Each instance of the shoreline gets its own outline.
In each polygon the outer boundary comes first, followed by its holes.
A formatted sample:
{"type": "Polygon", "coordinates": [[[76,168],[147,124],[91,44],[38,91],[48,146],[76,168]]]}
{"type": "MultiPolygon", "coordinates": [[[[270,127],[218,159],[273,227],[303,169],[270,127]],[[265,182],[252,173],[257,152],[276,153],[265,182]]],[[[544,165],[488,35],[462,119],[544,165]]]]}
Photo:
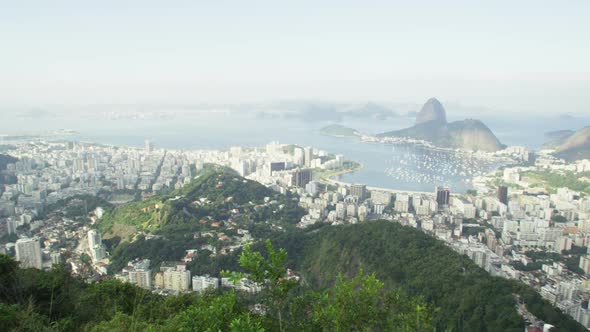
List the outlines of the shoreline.
{"type": "MultiPolygon", "coordinates": [[[[432,195],[435,193],[431,192],[416,191],[408,190],[403,190],[387,188],[368,186],[367,185],[365,189],[370,190],[388,192],[396,194],[397,193],[419,194],[432,195]]],[[[336,180],[331,178],[328,180],[330,184],[344,186],[350,186],[354,184],[355,183],[343,182],[345,181],[336,180]]],[[[455,195],[458,194],[463,194],[461,193],[454,193],[455,195]]]]}
{"type": "MultiPolygon", "coordinates": [[[[351,174],[363,169],[363,164],[355,161],[347,161],[350,162],[354,162],[358,165],[353,168],[340,170],[328,176],[327,177],[323,176],[318,180],[319,182],[331,185],[350,186],[356,183],[345,182],[335,179],[335,177],[346,174],[351,174]]],[[[381,191],[395,193],[402,193],[419,194],[434,195],[434,192],[428,192],[408,190],[404,190],[388,188],[368,186],[366,188],[369,190],[381,191]]]]}
{"type": "Polygon", "coordinates": [[[331,172],[325,172],[329,174],[321,175],[320,178],[316,181],[320,182],[324,182],[322,181],[328,182],[332,181],[334,177],[340,176],[346,174],[354,173],[364,168],[363,164],[359,162],[350,160],[346,160],[346,162],[356,163],[355,167],[343,169],[336,171],[334,171],[332,175],[331,172]]]}

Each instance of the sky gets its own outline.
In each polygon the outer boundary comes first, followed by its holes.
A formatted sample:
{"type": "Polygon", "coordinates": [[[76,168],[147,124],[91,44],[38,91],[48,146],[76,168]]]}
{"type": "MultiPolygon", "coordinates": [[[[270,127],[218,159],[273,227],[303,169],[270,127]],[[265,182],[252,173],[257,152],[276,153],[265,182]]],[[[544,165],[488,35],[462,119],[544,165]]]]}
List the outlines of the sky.
{"type": "Polygon", "coordinates": [[[441,100],[488,107],[506,112],[580,113],[590,112],[590,0],[513,0],[465,1],[451,0],[377,1],[367,0],[227,1],[223,0],[163,1],[59,1],[0,1],[0,107],[42,107],[48,105],[163,103],[236,103],[302,99],[309,100],[350,101],[421,102],[434,95],[441,100]]]}

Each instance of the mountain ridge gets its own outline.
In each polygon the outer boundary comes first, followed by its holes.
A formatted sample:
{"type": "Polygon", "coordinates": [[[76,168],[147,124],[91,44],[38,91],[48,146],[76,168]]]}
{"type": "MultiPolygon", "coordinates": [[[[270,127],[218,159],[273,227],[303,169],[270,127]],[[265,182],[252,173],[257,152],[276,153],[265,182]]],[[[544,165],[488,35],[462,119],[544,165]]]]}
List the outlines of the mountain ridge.
{"type": "Polygon", "coordinates": [[[574,161],[582,159],[590,159],[590,125],[578,130],[563,140],[564,141],[555,148],[555,155],[559,157],[568,161],[574,161]]]}
{"type": "Polygon", "coordinates": [[[386,132],[376,135],[379,137],[403,137],[421,140],[428,141],[440,147],[479,151],[494,152],[499,150],[504,147],[493,133],[482,121],[474,119],[467,119],[459,121],[449,122],[446,121],[446,112],[440,102],[435,98],[431,98],[425,104],[416,117],[416,124],[408,128],[386,132]]]}
{"type": "Polygon", "coordinates": [[[332,288],[338,274],[350,277],[362,271],[373,273],[385,284],[385,288],[400,288],[409,295],[423,298],[440,309],[440,313],[434,322],[438,330],[479,331],[518,331],[521,319],[515,311],[516,294],[526,302],[529,310],[542,319],[556,326],[556,331],[584,330],[579,324],[546,301],[532,288],[517,281],[491,276],[467,257],[454,251],[442,242],[419,230],[393,222],[381,220],[351,225],[325,226],[312,232],[286,234],[273,239],[275,245],[286,249],[289,254],[291,266],[302,274],[312,287],[319,290],[332,288]]]}
{"type": "Polygon", "coordinates": [[[446,116],[446,112],[439,100],[433,97],[428,100],[422,107],[418,113],[416,117],[416,125],[433,121],[443,123],[447,123],[446,116]]]}

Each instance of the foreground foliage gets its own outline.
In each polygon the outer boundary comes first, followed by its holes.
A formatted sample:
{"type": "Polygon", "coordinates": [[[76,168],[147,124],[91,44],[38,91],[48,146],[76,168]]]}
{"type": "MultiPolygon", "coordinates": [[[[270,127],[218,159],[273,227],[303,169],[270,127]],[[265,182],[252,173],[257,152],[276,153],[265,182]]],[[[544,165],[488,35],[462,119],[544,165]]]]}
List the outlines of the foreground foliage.
{"type": "Polygon", "coordinates": [[[384,291],[383,284],[375,276],[362,273],[350,280],[341,275],[332,290],[321,292],[314,292],[287,278],[287,253],[283,250],[275,251],[271,243],[267,241],[268,253],[264,255],[248,249],[241,254],[240,263],[253,279],[267,286],[261,293],[255,296],[249,296],[233,291],[217,291],[198,295],[194,293],[177,296],[163,297],[131,285],[112,280],[108,280],[87,284],[69,276],[69,272],[62,266],[55,266],[49,273],[33,269],[20,269],[17,263],[7,256],[0,255],[0,323],[6,331],[237,331],[353,331],[386,330],[423,331],[434,330],[431,325],[434,309],[419,298],[410,298],[397,291],[384,291]],[[250,309],[255,302],[265,309],[254,314],[250,309]]]}

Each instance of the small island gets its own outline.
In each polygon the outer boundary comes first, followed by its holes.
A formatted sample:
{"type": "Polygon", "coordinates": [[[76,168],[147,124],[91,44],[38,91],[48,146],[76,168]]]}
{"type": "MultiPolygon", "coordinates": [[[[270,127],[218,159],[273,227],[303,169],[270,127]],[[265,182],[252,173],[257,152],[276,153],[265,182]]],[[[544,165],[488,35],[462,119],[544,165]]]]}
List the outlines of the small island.
{"type": "Polygon", "coordinates": [[[327,126],[320,129],[320,133],[321,135],[337,137],[345,138],[356,137],[360,137],[361,135],[358,131],[352,128],[351,128],[336,124],[332,124],[327,126]]]}

